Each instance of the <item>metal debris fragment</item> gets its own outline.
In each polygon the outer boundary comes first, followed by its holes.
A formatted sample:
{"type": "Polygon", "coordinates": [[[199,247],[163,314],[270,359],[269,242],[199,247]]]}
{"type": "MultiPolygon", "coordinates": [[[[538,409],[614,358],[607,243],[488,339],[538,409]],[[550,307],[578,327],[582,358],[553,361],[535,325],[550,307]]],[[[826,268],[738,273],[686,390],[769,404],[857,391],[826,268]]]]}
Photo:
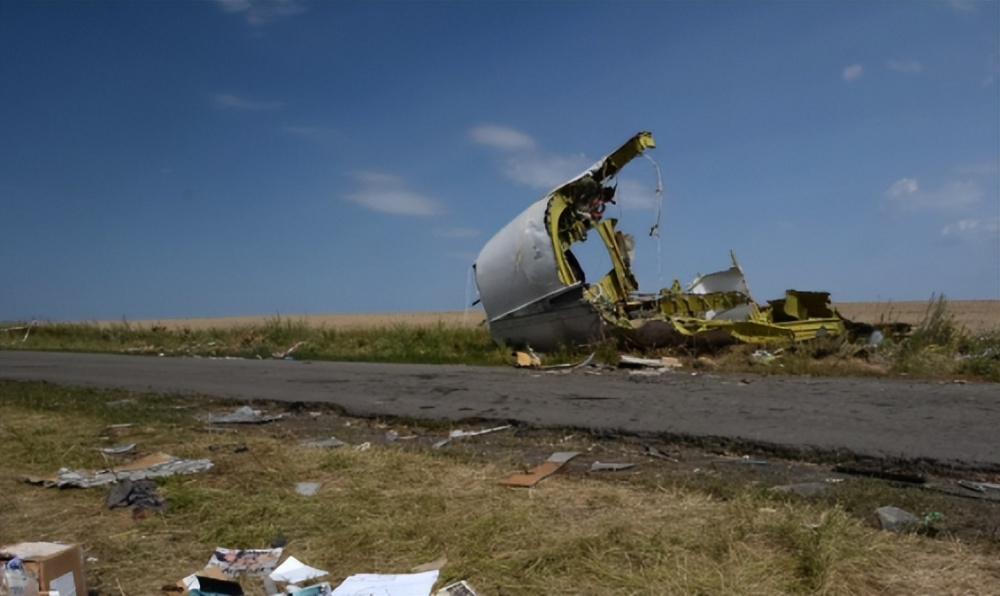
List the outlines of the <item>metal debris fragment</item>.
{"type": "Polygon", "coordinates": [[[591,472],[604,471],[620,471],[630,469],[636,465],[633,463],[608,463],[596,461],[591,464],[590,470],[591,472]]]}
{"type": "MultiPolygon", "coordinates": [[[[616,229],[617,219],[604,217],[607,205],[615,203],[617,173],[630,161],[656,145],[650,132],[640,132],[581,174],[550,191],[495,234],[482,249],[472,267],[491,335],[497,342],[511,347],[550,350],[565,345],[579,345],[616,337],[638,346],[651,347],[675,344],[693,337],[712,343],[741,342],[765,343],[795,341],[842,335],[853,325],[830,307],[829,293],[788,290],[783,298],[759,305],[752,297],[743,272],[733,255],[730,269],[698,276],[684,290],[676,279],[672,286],[653,294],[639,292],[639,285],[631,269],[635,238],[616,229]],[[587,241],[592,233],[601,239],[612,266],[598,281],[590,281],[570,248],[587,241]]],[[[658,220],[649,232],[657,236],[658,220]]]]}
{"type": "Polygon", "coordinates": [[[284,415],[266,415],[260,410],[253,409],[248,406],[241,406],[231,413],[223,415],[215,415],[209,414],[203,418],[210,424],[259,424],[271,422],[281,419],[284,415]]]}
{"type": "Polygon", "coordinates": [[[186,474],[204,471],[212,467],[213,463],[207,459],[192,460],[179,458],[165,453],[155,453],[114,468],[94,471],[83,471],[61,468],[53,477],[37,477],[29,476],[21,477],[24,481],[49,487],[68,488],[66,487],[89,488],[113,483],[126,479],[134,481],[177,474],[186,474]]]}

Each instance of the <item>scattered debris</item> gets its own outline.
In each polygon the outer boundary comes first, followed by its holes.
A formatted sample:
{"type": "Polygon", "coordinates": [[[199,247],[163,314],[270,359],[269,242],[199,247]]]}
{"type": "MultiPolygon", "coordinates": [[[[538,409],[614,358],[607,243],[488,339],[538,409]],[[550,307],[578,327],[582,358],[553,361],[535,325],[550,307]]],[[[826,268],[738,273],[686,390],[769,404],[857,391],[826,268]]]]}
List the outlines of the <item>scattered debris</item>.
{"type": "MultiPolygon", "coordinates": [[[[617,219],[603,217],[608,204],[614,204],[618,187],[613,181],[624,166],[656,144],[650,132],[640,132],[581,174],[559,186],[528,207],[487,242],[473,263],[473,272],[490,333],[496,342],[513,348],[556,349],[561,345],[583,345],[611,337],[627,340],[631,345],[653,347],[680,343],[692,337],[711,343],[801,341],[820,337],[841,335],[856,326],[869,332],[872,326],[858,326],[848,321],[830,306],[829,293],[786,290],[785,297],[761,306],[752,298],[744,274],[732,254],[732,268],[696,277],[683,291],[678,281],[654,294],[639,294],[639,284],[631,270],[635,238],[616,229],[617,219]],[[571,249],[574,244],[586,242],[592,233],[600,239],[610,259],[611,271],[601,271],[599,280],[591,282],[571,249]]],[[[650,228],[650,235],[658,234],[659,221],[650,228]]],[[[662,196],[662,182],[657,191],[662,196]]]]}
{"type": "Polygon", "coordinates": [[[561,373],[570,372],[574,370],[588,366],[592,363],[597,353],[593,352],[583,360],[577,363],[559,364],[540,367],[543,370],[552,373],[561,373]]]}
{"type": "Polygon", "coordinates": [[[125,479],[135,481],[150,478],[200,472],[213,467],[212,462],[207,459],[187,460],[163,453],[155,453],[115,468],[95,471],[77,471],[62,467],[54,477],[43,477],[25,476],[21,478],[26,482],[51,487],[65,488],[69,487],[88,488],[109,484],[125,479]]]}
{"type": "Polygon", "coordinates": [[[875,512],[881,527],[884,530],[894,532],[900,532],[908,529],[919,522],[919,519],[911,513],[899,508],[890,506],[879,507],[875,512]]]}
{"type": "Polygon", "coordinates": [[[303,341],[299,341],[285,351],[278,351],[272,353],[272,358],[277,359],[289,359],[292,353],[307,342],[303,341]]]}
{"type": "Polygon", "coordinates": [[[661,359],[636,357],[631,355],[621,354],[619,357],[619,368],[648,368],[661,369],[666,367],[666,366],[661,359]]]}
{"type": "Polygon", "coordinates": [[[39,324],[37,320],[32,320],[28,325],[24,326],[20,326],[10,327],[2,329],[4,331],[16,331],[25,330],[25,333],[22,339],[22,343],[26,342],[32,329],[39,324]]]}
{"type": "Polygon", "coordinates": [[[660,450],[655,447],[651,446],[646,447],[645,455],[659,459],[673,462],[678,464],[678,460],[674,458],[667,455],[660,450]]]}
{"type": "Polygon", "coordinates": [[[501,480],[500,483],[509,486],[532,487],[545,478],[553,474],[566,464],[566,463],[579,454],[578,452],[557,452],[552,455],[543,463],[533,468],[526,473],[515,474],[501,480]]]}
{"type": "Polygon", "coordinates": [[[332,437],[325,439],[306,440],[301,443],[303,446],[321,448],[334,448],[346,445],[346,443],[334,437],[332,437]]]}
{"type": "MultiPolygon", "coordinates": [[[[83,550],[79,544],[67,544],[51,542],[25,542],[12,545],[6,545],[0,548],[0,559],[6,560],[17,557],[25,563],[27,568],[36,576],[38,590],[42,590],[41,594],[61,594],[65,596],[84,596],[88,594],[83,569],[83,550]]],[[[33,592],[23,592],[28,595],[33,592]]]]}
{"type": "Polygon", "coordinates": [[[459,438],[482,435],[507,429],[512,427],[510,424],[477,431],[465,431],[460,429],[450,431],[449,436],[434,444],[432,448],[438,448],[442,447],[454,439],[459,438]]]}
{"type": "Polygon", "coordinates": [[[622,471],[633,467],[637,464],[631,463],[604,463],[596,461],[591,464],[590,470],[591,472],[604,471],[622,471]]]}
{"type": "Polygon", "coordinates": [[[306,496],[314,496],[322,486],[322,482],[300,482],[296,484],[296,492],[301,495],[306,496]]]}
{"type": "Polygon", "coordinates": [[[349,576],[332,592],[332,596],[353,596],[375,594],[382,596],[429,596],[438,577],[439,571],[434,570],[426,572],[413,574],[357,574],[349,576]]]}
{"type": "Polygon", "coordinates": [[[136,443],[131,443],[127,444],[102,447],[98,447],[94,449],[105,454],[114,455],[127,453],[132,451],[137,447],[136,443]]]}
{"type": "Polygon", "coordinates": [[[371,443],[369,442],[365,442],[355,446],[355,450],[362,452],[369,450],[371,447],[371,443]]]}
{"type": "Polygon", "coordinates": [[[210,424],[259,424],[272,422],[282,418],[284,414],[272,415],[264,415],[261,410],[256,410],[247,406],[241,406],[231,413],[223,415],[215,415],[209,414],[203,418],[210,424]]]}
{"type": "Polygon", "coordinates": [[[534,352],[528,351],[515,351],[516,367],[521,368],[537,368],[541,366],[541,360],[534,352]]]}
{"type": "Polygon", "coordinates": [[[926,524],[930,524],[938,522],[944,520],[944,516],[941,512],[935,511],[926,513],[922,519],[922,523],[926,524]]]}
{"type": "Polygon", "coordinates": [[[1000,491],[1000,484],[996,483],[977,482],[962,480],[958,480],[957,484],[967,489],[984,494],[987,490],[1000,491]]]}
{"type": "Polygon", "coordinates": [[[751,364],[764,365],[770,365],[776,360],[777,356],[766,350],[758,349],[750,355],[750,360],[751,364]]]}
{"type": "Polygon", "coordinates": [[[282,548],[265,549],[234,549],[217,547],[214,551],[206,567],[217,567],[225,574],[230,577],[242,574],[254,574],[258,575],[272,572],[277,566],[283,550],[282,548]]]}
{"type": "Polygon", "coordinates": [[[165,507],[165,500],[157,492],[157,484],[152,480],[147,479],[133,480],[127,478],[117,482],[109,489],[106,499],[106,508],[113,509],[119,507],[133,507],[133,513],[144,511],[162,511],[165,507]]]}
{"type": "Polygon", "coordinates": [[[294,556],[290,556],[269,574],[270,579],[281,582],[292,583],[297,583],[328,575],[329,572],[304,564],[294,556]]]}
{"type": "Polygon", "coordinates": [[[434,596],[477,596],[476,592],[473,589],[465,580],[462,580],[443,587],[434,593],[434,596]]]}
{"type": "Polygon", "coordinates": [[[232,596],[243,596],[243,590],[239,583],[228,578],[218,566],[212,566],[183,578],[172,591],[180,591],[190,596],[213,596],[217,595],[232,596]]]}

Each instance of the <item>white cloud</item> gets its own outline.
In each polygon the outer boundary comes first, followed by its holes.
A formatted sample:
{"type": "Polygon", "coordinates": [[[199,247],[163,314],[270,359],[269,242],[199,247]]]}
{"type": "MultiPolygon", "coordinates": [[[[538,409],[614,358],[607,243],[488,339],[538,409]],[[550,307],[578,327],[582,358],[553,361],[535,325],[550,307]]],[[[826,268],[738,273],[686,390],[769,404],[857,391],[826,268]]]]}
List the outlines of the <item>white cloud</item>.
{"type": "Polygon", "coordinates": [[[654,188],[648,186],[632,180],[620,180],[615,197],[616,203],[626,210],[639,209],[653,209],[657,206],[658,198],[654,188]]]}
{"type": "Polygon", "coordinates": [[[374,211],[395,215],[429,216],[441,213],[445,211],[439,203],[416,192],[406,189],[403,180],[393,175],[375,172],[358,172],[354,175],[362,185],[358,191],[346,195],[346,199],[374,211]]]}
{"type": "Polygon", "coordinates": [[[862,75],[863,71],[863,66],[856,64],[848,66],[843,69],[843,76],[844,80],[849,82],[858,79],[862,75]]]}
{"type": "Polygon", "coordinates": [[[546,156],[538,155],[532,153],[509,158],[502,167],[506,176],[517,182],[535,188],[549,190],[576,176],[584,171],[590,164],[587,159],[582,156],[558,156],[552,155],[546,156]]]}
{"type": "Polygon", "coordinates": [[[264,25],[277,18],[296,15],[305,11],[306,7],[295,0],[214,0],[226,12],[242,16],[248,24],[255,27],[264,25]]]}
{"type": "Polygon", "coordinates": [[[224,109],[232,109],[248,111],[257,111],[270,110],[280,108],[284,105],[282,102],[270,101],[253,100],[229,94],[217,94],[212,96],[213,103],[216,107],[224,109]]]}
{"type": "Polygon", "coordinates": [[[906,74],[915,74],[920,73],[923,69],[923,65],[918,61],[889,60],[887,63],[887,67],[894,71],[906,74]]]}
{"type": "Polygon", "coordinates": [[[590,164],[583,156],[564,156],[547,154],[537,149],[537,143],[528,135],[515,129],[494,125],[481,125],[470,130],[470,136],[474,142],[503,152],[504,156],[500,168],[507,177],[519,183],[530,187],[548,190],[577,175],[587,168],[590,164]]]}
{"type": "Polygon", "coordinates": [[[895,199],[918,192],[918,184],[916,180],[911,178],[902,178],[893,183],[884,194],[891,199],[895,199]]]}
{"type": "Polygon", "coordinates": [[[994,239],[1000,238],[1000,219],[987,220],[973,219],[963,219],[944,226],[940,234],[947,238],[955,238],[974,241],[994,239]]]}
{"type": "Polygon", "coordinates": [[[935,191],[921,191],[916,180],[909,178],[904,178],[894,182],[884,194],[892,204],[902,209],[917,210],[961,210],[966,209],[980,202],[983,196],[982,189],[973,181],[958,181],[952,182],[935,191]]]}
{"type": "Polygon", "coordinates": [[[519,131],[509,128],[492,125],[484,125],[474,128],[471,132],[471,137],[475,142],[495,148],[505,150],[521,150],[534,148],[536,144],[534,140],[529,136],[519,131]]]}

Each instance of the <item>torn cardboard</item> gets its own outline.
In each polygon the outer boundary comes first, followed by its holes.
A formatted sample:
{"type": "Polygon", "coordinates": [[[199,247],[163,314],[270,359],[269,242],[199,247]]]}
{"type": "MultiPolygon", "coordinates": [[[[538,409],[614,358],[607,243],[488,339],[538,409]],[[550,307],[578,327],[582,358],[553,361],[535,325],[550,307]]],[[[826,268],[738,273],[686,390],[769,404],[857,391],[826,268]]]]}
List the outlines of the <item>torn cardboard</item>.
{"type": "Polygon", "coordinates": [[[547,461],[533,468],[526,473],[512,475],[500,481],[500,483],[508,486],[527,487],[533,487],[545,478],[553,474],[563,467],[566,463],[579,454],[578,452],[557,452],[550,456],[547,461]]]}
{"type": "Polygon", "coordinates": [[[50,542],[26,542],[0,547],[0,559],[7,560],[17,557],[23,560],[25,568],[37,577],[40,590],[57,591],[62,596],[88,596],[83,571],[83,561],[82,548],[77,544],[66,544],[50,542]]]}

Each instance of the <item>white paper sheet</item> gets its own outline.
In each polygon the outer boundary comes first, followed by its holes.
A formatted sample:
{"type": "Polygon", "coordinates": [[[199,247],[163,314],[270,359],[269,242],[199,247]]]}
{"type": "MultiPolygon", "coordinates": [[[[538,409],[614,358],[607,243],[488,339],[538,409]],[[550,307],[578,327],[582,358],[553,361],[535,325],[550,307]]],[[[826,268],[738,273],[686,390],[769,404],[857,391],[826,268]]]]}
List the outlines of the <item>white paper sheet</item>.
{"type": "Polygon", "coordinates": [[[290,556],[269,575],[271,580],[292,583],[302,582],[310,579],[323,576],[328,574],[328,572],[310,566],[303,563],[294,556],[290,556]]]}
{"type": "Polygon", "coordinates": [[[358,574],[350,576],[333,591],[332,596],[429,596],[438,577],[440,571],[435,570],[422,573],[389,575],[381,574],[358,574]]]}

